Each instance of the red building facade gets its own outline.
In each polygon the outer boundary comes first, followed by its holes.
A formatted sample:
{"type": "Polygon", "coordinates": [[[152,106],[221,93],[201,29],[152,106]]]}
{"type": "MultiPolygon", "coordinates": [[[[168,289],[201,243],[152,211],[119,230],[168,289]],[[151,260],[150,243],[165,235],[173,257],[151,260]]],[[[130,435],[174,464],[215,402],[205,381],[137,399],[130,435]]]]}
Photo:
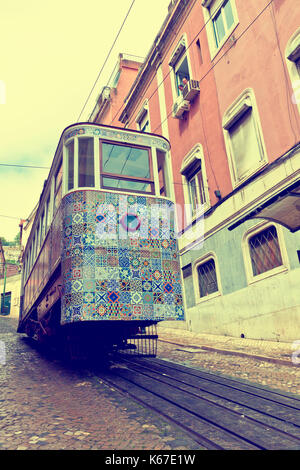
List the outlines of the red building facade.
{"type": "MultiPolygon", "coordinates": [[[[299,261],[300,191],[300,4],[292,0],[255,0],[248,2],[241,0],[178,0],[170,3],[169,12],[143,65],[132,75],[127,74],[128,92],[123,83],[117,84],[119,106],[116,112],[91,115],[92,121],[161,134],[171,142],[171,151],[164,172],[170,188],[169,195],[178,205],[179,242],[183,282],[185,287],[187,328],[194,331],[257,338],[290,340],[299,338],[300,303],[296,286],[300,279],[299,261]]],[[[114,100],[108,101],[107,105],[112,111],[114,100]]]]}

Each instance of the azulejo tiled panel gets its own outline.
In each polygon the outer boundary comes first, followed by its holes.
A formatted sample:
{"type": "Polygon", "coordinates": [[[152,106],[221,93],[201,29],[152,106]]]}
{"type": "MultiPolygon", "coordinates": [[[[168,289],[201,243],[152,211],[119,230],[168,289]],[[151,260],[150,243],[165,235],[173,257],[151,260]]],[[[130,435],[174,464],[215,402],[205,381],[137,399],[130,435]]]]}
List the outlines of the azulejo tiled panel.
{"type": "Polygon", "coordinates": [[[174,230],[174,207],[170,201],[153,197],[117,194],[112,192],[86,191],[82,190],[71,193],[63,199],[63,234],[64,246],[62,256],[62,271],[64,279],[64,291],[62,299],[62,324],[83,320],[180,320],[184,319],[179,262],[177,250],[177,243],[174,230]]]}

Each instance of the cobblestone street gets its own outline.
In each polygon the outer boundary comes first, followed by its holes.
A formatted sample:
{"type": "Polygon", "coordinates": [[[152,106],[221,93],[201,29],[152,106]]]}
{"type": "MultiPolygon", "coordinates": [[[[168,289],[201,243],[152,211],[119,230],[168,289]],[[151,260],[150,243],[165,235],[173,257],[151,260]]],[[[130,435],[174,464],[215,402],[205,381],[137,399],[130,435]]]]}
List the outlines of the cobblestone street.
{"type": "MultiPolygon", "coordinates": [[[[243,339],[200,334],[193,334],[186,331],[158,327],[159,342],[158,357],[185,364],[191,367],[199,367],[214,373],[219,373],[256,383],[275,389],[300,395],[300,363],[293,365],[292,358],[293,352],[298,359],[299,355],[292,343],[284,343],[265,341],[257,341],[243,338],[243,339]]],[[[299,346],[295,345],[299,351],[299,346]]]]}
{"type": "Polygon", "coordinates": [[[65,450],[103,449],[141,450],[156,449],[189,449],[192,444],[189,439],[171,429],[169,425],[134,403],[99,382],[92,376],[88,376],[86,371],[66,367],[57,360],[47,359],[29,345],[25,337],[16,333],[17,320],[0,317],[0,339],[6,343],[6,364],[0,367],[0,449],[4,450],[67,449],[65,450]]]}
{"type": "MultiPolygon", "coordinates": [[[[17,320],[10,318],[0,317],[0,340],[4,341],[6,349],[6,364],[0,366],[0,383],[1,387],[0,408],[0,449],[7,450],[63,449],[74,450],[78,449],[167,450],[188,450],[195,449],[195,443],[175,428],[119,393],[105,385],[90,371],[64,365],[61,361],[52,357],[47,357],[31,345],[25,336],[16,334],[17,320]]],[[[209,371],[228,375],[293,393],[299,393],[300,370],[297,366],[278,364],[252,358],[206,350],[196,350],[187,345],[188,335],[172,336],[162,331],[158,347],[158,357],[197,367],[205,368],[209,371]]]]}

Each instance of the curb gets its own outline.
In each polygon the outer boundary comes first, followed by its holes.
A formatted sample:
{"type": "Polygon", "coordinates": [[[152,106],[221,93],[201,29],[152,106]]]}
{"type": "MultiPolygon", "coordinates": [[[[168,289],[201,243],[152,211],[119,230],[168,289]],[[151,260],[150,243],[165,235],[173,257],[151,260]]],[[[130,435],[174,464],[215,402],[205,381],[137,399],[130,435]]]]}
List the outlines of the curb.
{"type": "MultiPolygon", "coordinates": [[[[204,345],[200,346],[192,344],[182,344],[159,338],[158,339],[159,341],[171,344],[182,347],[191,348],[216,352],[227,355],[234,355],[251,359],[254,359],[266,362],[288,366],[293,367],[297,367],[297,364],[295,364],[290,360],[279,359],[266,356],[262,356],[257,354],[251,354],[239,351],[226,349],[222,349],[204,345]]],[[[197,351],[194,352],[197,353],[197,351]]]]}

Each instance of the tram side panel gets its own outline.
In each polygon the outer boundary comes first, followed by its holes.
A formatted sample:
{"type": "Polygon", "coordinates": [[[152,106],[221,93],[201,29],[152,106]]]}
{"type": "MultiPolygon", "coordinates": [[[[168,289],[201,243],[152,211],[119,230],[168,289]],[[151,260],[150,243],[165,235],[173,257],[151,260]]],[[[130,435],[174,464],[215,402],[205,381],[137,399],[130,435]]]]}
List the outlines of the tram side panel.
{"type": "Polygon", "coordinates": [[[28,321],[29,317],[37,321],[37,308],[48,295],[53,281],[52,277],[55,271],[59,266],[62,248],[62,221],[61,206],[57,211],[43,243],[37,256],[36,260],[29,276],[24,285],[24,299],[19,322],[18,331],[21,332],[25,331],[25,326],[28,321]]]}
{"type": "Polygon", "coordinates": [[[157,322],[163,320],[184,320],[179,261],[174,226],[174,218],[173,203],[165,199],[146,196],[126,195],[110,192],[106,192],[78,190],[65,196],[62,201],[63,225],[62,277],[63,287],[61,319],[61,325],[72,324],[85,321],[130,320],[157,322]]]}

